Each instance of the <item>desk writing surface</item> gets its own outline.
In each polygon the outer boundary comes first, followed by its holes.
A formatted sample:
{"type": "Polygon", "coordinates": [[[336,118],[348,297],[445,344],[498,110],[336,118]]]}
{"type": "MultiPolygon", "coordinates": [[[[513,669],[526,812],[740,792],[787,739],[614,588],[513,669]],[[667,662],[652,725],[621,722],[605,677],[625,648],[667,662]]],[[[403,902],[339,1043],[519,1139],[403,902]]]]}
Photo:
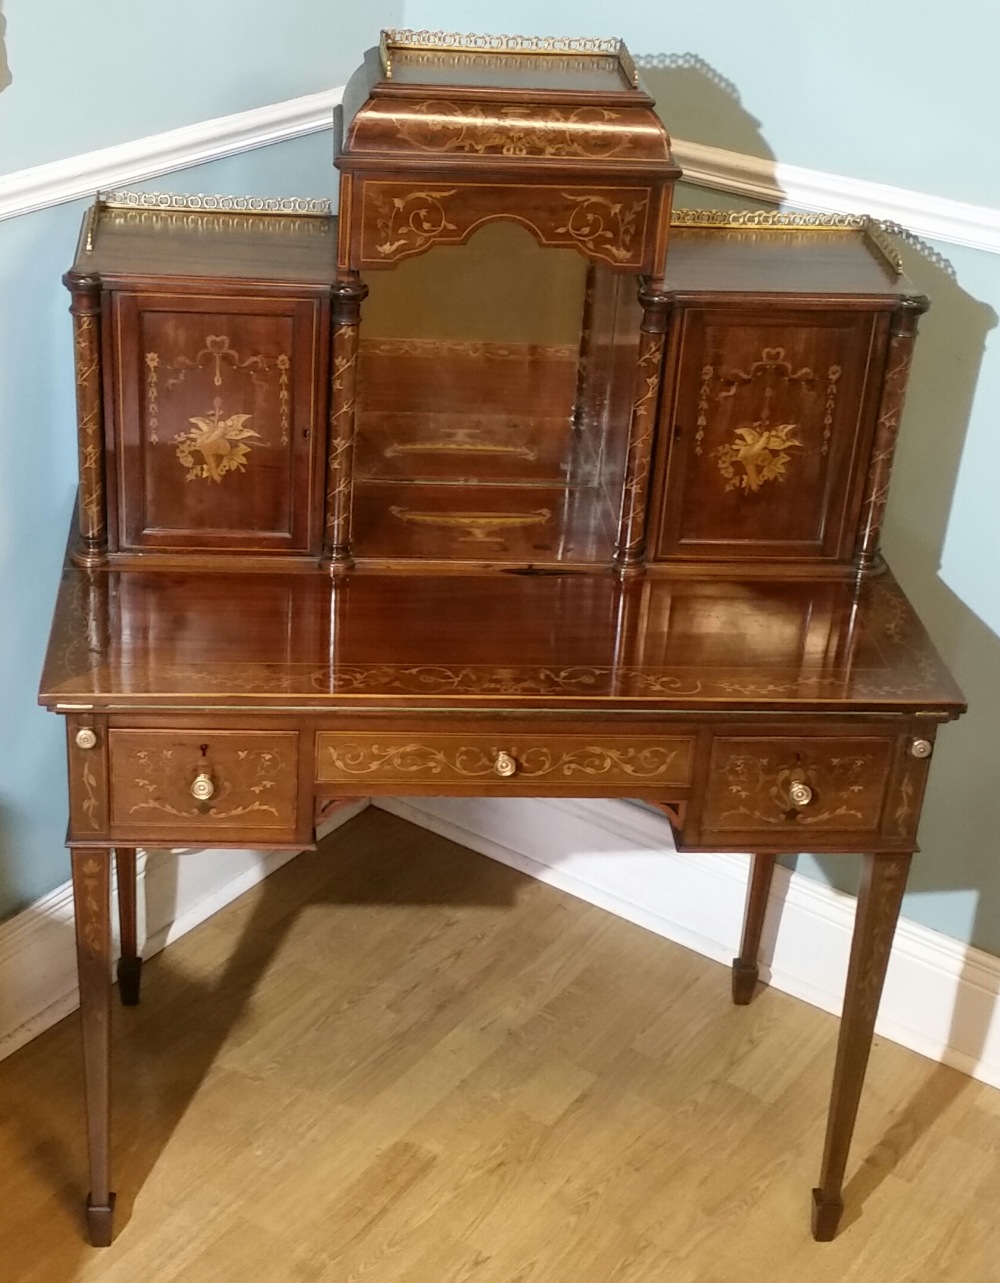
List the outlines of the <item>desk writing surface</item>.
{"type": "Polygon", "coordinates": [[[624,584],[609,575],[350,575],[334,583],[322,575],[269,573],[234,575],[164,571],[90,571],[66,567],[39,696],[44,705],[83,703],[99,708],[127,707],[442,708],[458,707],[612,711],[703,710],[883,712],[935,711],[945,717],[958,715],[964,701],[901,590],[889,572],[858,585],[845,581],[724,581],[653,578],[624,584]]]}

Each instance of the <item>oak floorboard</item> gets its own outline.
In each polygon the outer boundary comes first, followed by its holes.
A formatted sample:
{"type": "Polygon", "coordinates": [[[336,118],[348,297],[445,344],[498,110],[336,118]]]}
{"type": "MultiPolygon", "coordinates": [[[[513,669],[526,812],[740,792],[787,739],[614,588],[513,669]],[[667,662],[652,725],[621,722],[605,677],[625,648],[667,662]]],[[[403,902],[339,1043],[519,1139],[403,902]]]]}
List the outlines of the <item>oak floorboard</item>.
{"type": "Polygon", "coordinates": [[[383,812],[368,810],[164,952],[145,967],[142,1005],[114,1012],[116,1238],[110,1249],[90,1249],[83,1240],[80,1208],[86,1167],[77,1017],[70,1017],[0,1064],[0,1283],[368,1283],[802,1283],[999,1283],[1000,1240],[994,1208],[1000,1183],[1000,1093],[877,1039],[849,1167],[844,1227],[834,1243],[815,1244],[808,1233],[809,1192],[818,1168],[837,1027],[834,1018],[766,988],[747,1009],[731,1005],[727,969],[383,812]]]}

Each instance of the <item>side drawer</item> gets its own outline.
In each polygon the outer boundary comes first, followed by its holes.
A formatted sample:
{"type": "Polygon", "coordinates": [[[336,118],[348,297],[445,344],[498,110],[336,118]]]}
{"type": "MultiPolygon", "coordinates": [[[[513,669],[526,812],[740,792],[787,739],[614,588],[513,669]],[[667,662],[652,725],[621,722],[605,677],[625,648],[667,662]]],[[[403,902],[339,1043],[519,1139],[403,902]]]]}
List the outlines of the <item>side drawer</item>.
{"type": "Polygon", "coordinates": [[[403,788],[432,786],[437,792],[474,787],[474,791],[561,793],[602,790],[620,791],[686,787],[690,782],[694,757],[694,738],[689,736],[574,735],[471,732],[467,733],[321,732],[317,735],[316,777],[319,783],[355,786],[403,788]]]}
{"type": "Polygon", "coordinates": [[[214,730],[181,731],[111,729],[108,738],[109,756],[111,828],[114,836],[150,837],[160,833],[173,841],[187,838],[227,840],[260,832],[276,840],[295,840],[298,796],[298,733],[294,731],[261,732],[214,730]]]}
{"type": "Polygon", "coordinates": [[[806,832],[820,834],[878,834],[897,746],[896,736],[822,737],[715,737],[711,747],[700,827],[702,845],[717,835],[728,845],[746,838],[748,846],[800,849],[806,832]]]}

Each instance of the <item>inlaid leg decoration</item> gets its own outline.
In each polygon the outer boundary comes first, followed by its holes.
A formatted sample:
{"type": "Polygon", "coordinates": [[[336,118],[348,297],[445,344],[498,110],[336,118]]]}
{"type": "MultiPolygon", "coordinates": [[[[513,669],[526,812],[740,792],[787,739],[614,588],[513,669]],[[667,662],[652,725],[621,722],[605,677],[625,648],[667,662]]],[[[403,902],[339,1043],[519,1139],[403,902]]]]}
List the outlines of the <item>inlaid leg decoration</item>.
{"type": "Polygon", "coordinates": [[[732,962],[732,998],[736,1005],[747,1005],[751,1001],[758,979],[758,957],[763,926],[776,859],[776,855],[772,853],[758,853],[751,856],[751,868],[747,891],[742,937],[739,956],[732,962]]]}
{"type": "Polygon", "coordinates": [[[117,965],[117,974],[120,1002],[125,1006],[137,1005],[139,1001],[142,961],[137,949],[137,901],[136,850],[132,848],[115,848],[115,859],[117,880],[121,949],[121,955],[117,965]]]}
{"type": "Polygon", "coordinates": [[[870,1049],[874,1025],[912,853],[866,855],[858,901],[833,1082],[819,1186],[813,1190],[812,1231],[817,1242],[833,1240],[843,1211],[842,1183],[870,1049]]]}
{"type": "Polygon", "coordinates": [[[77,848],[71,852],[83,1047],[90,1178],[90,1192],[85,1206],[91,1244],[105,1247],[111,1243],[114,1195],[110,1190],[110,1041],[111,997],[110,850],[103,848],[77,848]]]}

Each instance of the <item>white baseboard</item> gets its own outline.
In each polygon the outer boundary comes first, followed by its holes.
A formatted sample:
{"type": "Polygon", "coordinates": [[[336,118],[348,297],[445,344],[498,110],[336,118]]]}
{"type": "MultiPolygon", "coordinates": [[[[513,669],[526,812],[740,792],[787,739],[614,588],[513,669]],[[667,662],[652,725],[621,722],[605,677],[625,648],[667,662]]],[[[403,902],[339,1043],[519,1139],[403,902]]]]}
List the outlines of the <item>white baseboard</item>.
{"type": "MultiPolygon", "coordinates": [[[[0,1060],[9,1055],[77,1008],[78,998],[71,884],[67,882],[0,926],[0,1060]]],[[[224,907],[294,857],[295,851],[254,852],[239,850],[201,851],[139,853],[139,937],[142,956],[149,958],[224,907]]],[[[322,836],[365,808],[367,799],[337,812],[320,830],[322,836]]],[[[112,948],[117,959],[117,939],[112,948]]]]}
{"type": "MultiPolygon", "coordinates": [[[[569,800],[429,799],[378,799],[374,804],[727,965],[738,950],[748,867],[747,857],[729,854],[685,855],[676,852],[665,820],[627,802],[569,800]]],[[[1000,1088],[1000,960],[903,918],[898,926],[877,1026],[880,1035],[1000,1088]]],[[[824,884],[778,867],[765,928],[762,975],[772,986],[835,1014],[841,1007],[856,901],[824,884]]]]}
{"type": "MultiPolygon", "coordinates": [[[[95,194],[98,190],[118,188],[251,149],[331,128],[334,106],[342,100],[343,86],[204,122],[0,176],[0,220],[95,194]]],[[[1000,253],[1000,210],[873,182],[782,163],[676,138],[672,145],[687,182],[759,201],[784,204],[807,210],[869,214],[898,224],[919,237],[1000,253]]]]}
{"type": "MultiPolygon", "coordinates": [[[[428,799],[378,799],[376,805],[613,913],[727,966],[738,949],[748,865],[745,856],[729,854],[686,855],[676,852],[665,820],[628,802],[530,799],[428,799]]],[[[903,918],[898,927],[877,1027],[880,1035],[1000,1088],[1000,960],[903,918]]],[[[762,949],[762,977],[775,987],[834,1014],[840,1011],[856,902],[819,881],[777,869],[762,949]]],[[[0,926],[0,1060],[76,1008],[77,996],[71,889],[68,882],[0,926]]],[[[294,857],[291,852],[193,851],[140,854],[140,937],[145,957],[153,956],[294,857]]],[[[367,799],[336,813],[320,832],[325,834],[365,808],[367,799]]]]}

